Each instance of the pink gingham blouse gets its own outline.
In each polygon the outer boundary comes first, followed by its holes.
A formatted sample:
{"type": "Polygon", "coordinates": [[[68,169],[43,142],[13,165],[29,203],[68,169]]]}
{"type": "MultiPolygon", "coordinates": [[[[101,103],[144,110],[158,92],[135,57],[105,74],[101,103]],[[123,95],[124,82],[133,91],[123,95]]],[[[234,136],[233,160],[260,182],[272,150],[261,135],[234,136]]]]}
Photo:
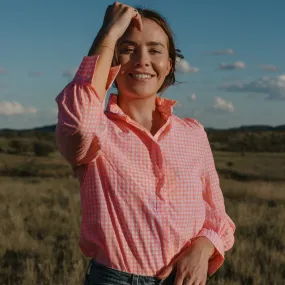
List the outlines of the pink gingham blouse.
{"type": "MultiPolygon", "coordinates": [[[[91,80],[96,70],[96,65],[99,55],[94,56],[85,56],[74,78],[60,93],[56,99],[58,106],[58,121],[56,131],[56,137],[59,150],[65,159],[71,164],[79,178],[80,184],[82,215],[79,245],[84,254],[109,267],[138,275],[155,276],[159,270],[166,266],[196,238],[202,236],[206,237],[214,244],[215,252],[209,261],[208,273],[211,275],[223,264],[225,252],[233,246],[235,225],[225,211],[224,200],[206,132],[199,122],[191,118],[182,119],[173,114],[173,107],[178,101],[157,97],[155,104],[167,121],[154,136],[124,113],[117,104],[117,97],[114,93],[110,95],[106,110],[104,110],[105,100],[101,103],[91,80]]],[[[109,90],[121,66],[115,66],[110,69],[107,86],[109,90]]]]}

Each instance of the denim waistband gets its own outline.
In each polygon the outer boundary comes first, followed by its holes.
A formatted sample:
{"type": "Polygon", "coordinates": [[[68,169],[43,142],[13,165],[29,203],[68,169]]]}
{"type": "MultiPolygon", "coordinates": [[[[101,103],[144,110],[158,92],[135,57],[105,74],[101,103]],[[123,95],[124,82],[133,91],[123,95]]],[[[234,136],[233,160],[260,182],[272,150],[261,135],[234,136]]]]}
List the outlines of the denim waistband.
{"type": "Polygon", "coordinates": [[[98,279],[100,275],[100,277],[116,281],[118,281],[119,282],[115,284],[137,284],[158,285],[173,285],[175,280],[175,274],[171,273],[168,277],[164,279],[160,279],[156,277],[152,276],[149,276],[134,274],[126,272],[116,269],[109,267],[98,262],[91,258],[87,272],[87,275],[90,275],[91,280],[92,279],[96,277],[94,275],[98,274],[98,279]]]}

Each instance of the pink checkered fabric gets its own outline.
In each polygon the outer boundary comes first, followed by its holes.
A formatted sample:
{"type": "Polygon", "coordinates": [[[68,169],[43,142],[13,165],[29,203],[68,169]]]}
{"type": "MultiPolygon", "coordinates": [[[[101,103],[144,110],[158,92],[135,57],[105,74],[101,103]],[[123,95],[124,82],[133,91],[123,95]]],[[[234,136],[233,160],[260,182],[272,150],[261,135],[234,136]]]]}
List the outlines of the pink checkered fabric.
{"type": "MultiPolygon", "coordinates": [[[[225,210],[223,195],[219,185],[219,180],[208,138],[203,126],[196,120],[192,118],[181,119],[173,114],[173,107],[177,101],[158,97],[155,104],[167,121],[154,136],[124,113],[117,104],[117,95],[111,94],[105,111],[105,100],[101,103],[92,82],[99,55],[84,58],[74,78],[61,92],[56,99],[59,108],[56,134],[58,147],[62,155],[73,167],[79,178],[81,195],[82,216],[79,245],[84,254],[109,267],[134,274],[155,276],[159,270],[170,263],[173,257],[189,246],[194,239],[201,236],[207,237],[215,246],[215,253],[209,261],[208,273],[212,275],[224,262],[224,253],[233,246],[235,226],[225,210]]],[[[111,85],[121,67],[116,66],[111,68],[108,80],[108,89],[111,85]]]]}

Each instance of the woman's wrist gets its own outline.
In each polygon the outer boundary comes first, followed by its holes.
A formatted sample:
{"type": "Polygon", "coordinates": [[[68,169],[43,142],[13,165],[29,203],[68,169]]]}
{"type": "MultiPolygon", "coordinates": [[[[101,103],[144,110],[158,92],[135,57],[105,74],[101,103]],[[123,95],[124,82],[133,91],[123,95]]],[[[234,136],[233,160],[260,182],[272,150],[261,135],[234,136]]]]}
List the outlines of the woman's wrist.
{"type": "Polygon", "coordinates": [[[213,244],[208,238],[204,237],[197,237],[192,243],[192,247],[200,251],[204,254],[209,258],[215,253],[215,248],[213,244]]]}
{"type": "Polygon", "coordinates": [[[88,54],[88,56],[91,56],[95,54],[100,54],[100,52],[101,48],[109,48],[110,51],[114,52],[115,47],[117,40],[111,30],[109,30],[101,28],[101,29],[98,33],[92,45],[88,54]]]}
{"type": "Polygon", "coordinates": [[[105,41],[111,44],[115,45],[118,39],[117,34],[116,36],[116,32],[113,27],[105,27],[103,26],[100,30],[99,34],[100,34],[104,41],[105,41]]]}
{"type": "Polygon", "coordinates": [[[116,44],[117,40],[118,42],[119,36],[117,34],[115,26],[114,25],[112,26],[104,27],[103,25],[100,31],[100,33],[108,39],[108,41],[112,42],[112,43],[116,44]]]}

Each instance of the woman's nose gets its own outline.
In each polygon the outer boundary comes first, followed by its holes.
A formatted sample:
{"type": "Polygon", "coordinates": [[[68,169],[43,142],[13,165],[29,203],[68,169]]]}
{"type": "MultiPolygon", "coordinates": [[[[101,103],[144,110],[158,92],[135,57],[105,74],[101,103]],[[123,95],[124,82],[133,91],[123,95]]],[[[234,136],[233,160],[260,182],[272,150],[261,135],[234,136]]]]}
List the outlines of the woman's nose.
{"type": "Polygon", "coordinates": [[[137,52],[135,56],[134,61],[136,67],[143,66],[149,66],[150,64],[150,60],[148,54],[144,51],[139,51],[141,52],[137,52]]]}

